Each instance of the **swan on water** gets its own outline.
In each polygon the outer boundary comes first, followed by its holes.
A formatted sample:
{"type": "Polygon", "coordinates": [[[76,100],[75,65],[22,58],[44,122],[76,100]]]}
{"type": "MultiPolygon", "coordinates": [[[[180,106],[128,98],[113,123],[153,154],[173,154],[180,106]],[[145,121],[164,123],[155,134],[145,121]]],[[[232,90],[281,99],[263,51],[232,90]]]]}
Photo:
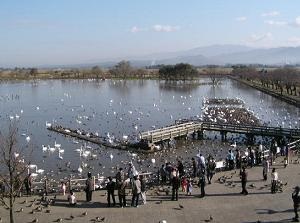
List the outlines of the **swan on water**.
{"type": "Polygon", "coordinates": [[[55,140],[55,145],[54,143],[55,148],[60,148],[61,146],[61,144],[57,144],[55,140]]]}
{"type": "Polygon", "coordinates": [[[26,139],[26,140],[28,144],[30,140],[30,136],[27,136],[26,139]]]}
{"type": "Polygon", "coordinates": [[[49,128],[53,125],[51,123],[46,121],[46,127],[49,128]]]}
{"type": "Polygon", "coordinates": [[[45,152],[48,150],[48,147],[47,147],[43,145],[42,146],[42,151],[45,152]]]}

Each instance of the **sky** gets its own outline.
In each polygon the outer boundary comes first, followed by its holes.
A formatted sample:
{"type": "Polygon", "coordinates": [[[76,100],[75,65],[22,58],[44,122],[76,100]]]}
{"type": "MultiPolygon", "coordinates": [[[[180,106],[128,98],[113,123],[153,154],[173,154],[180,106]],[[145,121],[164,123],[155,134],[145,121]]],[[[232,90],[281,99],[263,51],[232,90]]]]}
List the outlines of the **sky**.
{"type": "Polygon", "coordinates": [[[178,51],[191,49],[197,47],[219,44],[235,44],[266,48],[284,46],[300,46],[300,0],[163,0],[12,0],[0,0],[0,67],[59,65],[93,63],[118,58],[126,59],[131,56],[148,55],[153,53],[178,51]]]}

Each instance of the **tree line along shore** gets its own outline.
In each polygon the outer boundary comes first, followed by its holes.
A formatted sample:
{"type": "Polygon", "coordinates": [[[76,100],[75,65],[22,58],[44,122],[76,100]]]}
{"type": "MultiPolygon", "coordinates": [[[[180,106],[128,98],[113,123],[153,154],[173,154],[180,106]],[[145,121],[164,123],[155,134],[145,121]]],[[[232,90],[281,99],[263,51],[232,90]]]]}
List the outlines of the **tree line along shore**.
{"type": "Polygon", "coordinates": [[[22,68],[6,69],[0,68],[0,80],[24,80],[47,79],[94,79],[98,80],[113,79],[160,79],[168,81],[186,81],[197,80],[202,77],[209,77],[211,84],[216,85],[225,77],[229,75],[233,76],[238,79],[263,87],[270,91],[277,91],[282,95],[287,95],[293,97],[300,97],[300,68],[291,66],[273,67],[268,67],[256,65],[246,65],[220,66],[209,65],[202,67],[195,67],[189,64],[181,63],[174,65],[158,65],[141,68],[132,67],[129,61],[122,61],[110,68],[102,68],[98,66],[94,66],[90,68],[63,68],[49,69],[27,68],[22,68]]]}

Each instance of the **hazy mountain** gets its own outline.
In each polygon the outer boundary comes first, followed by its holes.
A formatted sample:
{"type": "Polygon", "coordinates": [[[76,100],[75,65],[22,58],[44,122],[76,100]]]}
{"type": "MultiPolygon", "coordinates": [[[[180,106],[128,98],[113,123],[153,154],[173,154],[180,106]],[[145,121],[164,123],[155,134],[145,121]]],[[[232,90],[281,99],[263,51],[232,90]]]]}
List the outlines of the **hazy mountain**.
{"type": "Polygon", "coordinates": [[[120,58],[99,61],[99,63],[87,63],[83,64],[59,66],[60,67],[91,67],[97,65],[104,68],[108,68],[113,66],[122,60],[129,60],[134,67],[143,67],[152,65],[163,64],[189,63],[196,66],[210,65],[215,64],[215,65],[236,64],[265,64],[270,65],[295,64],[300,63],[300,47],[283,47],[264,49],[259,49],[238,45],[213,45],[211,46],[194,48],[184,51],[161,53],[134,57],[120,58]]]}
{"type": "MultiPolygon", "coordinates": [[[[148,56],[145,58],[140,56],[139,65],[144,64],[141,62],[145,59],[146,64],[168,64],[185,63],[189,63],[196,66],[209,65],[213,64],[217,65],[234,64],[261,64],[274,65],[291,64],[295,64],[300,63],[300,47],[282,47],[265,49],[261,49],[251,48],[243,46],[237,45],[214,45],[212,46],[195,48],[190,50],[170,53],[164,54],[159,54],[160,56],[165,58],[150,61],[148,56]]],[[[132,60],[132,65],[136,65],[135,64],[132,60]]]]}
{"type": "Polygon", "coordinates": [[[240,45],[233,45],[227,44],[229,45],[214,45],[202,47],[199,47],[187,50],[174,52],[167,52],[152,54],[141,56],[128,58],[131,60],[131,59],[135,60],[139,59],[148,60],[153,60],[153,61],[157,60],[161,60],[173,58],[184,57],[197,56],[201,55],[205,57],[211,57],[227,53],[235,53],[246,52],[251,50],[255,48],[252,48],[240,45]]]}
{"type": "Polygon", "coordinates": [[[257,49],[246,52],[242,52],[229,54],[218,55],[210,58],[211,59],[222,62],[222,64],[230,63],[233,64],[248,64],[252,63],[267,64],[284,64],[288,63],[293,64],[300,63],[300,47],[279,47],[281,48],[261,49],[257,49]]]}

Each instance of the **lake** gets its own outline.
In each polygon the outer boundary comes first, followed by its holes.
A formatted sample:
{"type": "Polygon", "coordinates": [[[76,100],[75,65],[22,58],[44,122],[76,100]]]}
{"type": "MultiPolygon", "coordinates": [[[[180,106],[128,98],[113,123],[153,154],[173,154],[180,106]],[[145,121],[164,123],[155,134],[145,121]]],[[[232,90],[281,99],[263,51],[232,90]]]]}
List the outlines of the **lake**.
{"type": "MultiPolygon", "coordinates": [[[[225,79],[221,85],[215,86],[203,84],[186,84],[182,82],[168,83],[156,80],[108,80],[104,81],[86,80],[51,80],[7,82],[0,82],[0,119],[1,131],[7,130],[10,121],[13,120],[17,122],[19,129],[19,143],[33,148],[32,161],[39,168],[51,171],[50,175],[62,177],[77,171],[79,165],[83,162],[84,169],[83,173],[90,171],[102,174],[114,174],[116,167],[125,165],[125,161],[140,159],[140,168],[152,168],[149,157],[142,156],[134,157],[131,153],[104,148],[91,144],[91,153],[95,155],[96,159],[81,157],[77,151],[84,142],[75,143],[73,139],[46,130],[46,122],[65,127],[76,128],[99,134],[99,135],[120,138],[127,136],[132,139],[137,138],[140,131],[144,131],[172,124],[178,119],[201,116],[203,98],[239,98],[244,100],[246,108],[252,110],[262,123],[272,126],[281,126],[287,128],[299,128],[299,109],[261,92],[230,79],[225,79]],[[43,152],[42,145],[53,147],[55,142],[59,144],[64,151],[59,159],[58,152],[43,152]],[[27,136],[31,137],[28,144],[26,140],[27,136]],[[69,161],[70,168],[65,167],[69,161]],[[59,167],[62,171],[58,172],[59,167]]],[[[209,79],[202,79],[202,83],[209,82],[209,79]]],[[[156,157],[157,153],[149,156],[156,157]]]]}

